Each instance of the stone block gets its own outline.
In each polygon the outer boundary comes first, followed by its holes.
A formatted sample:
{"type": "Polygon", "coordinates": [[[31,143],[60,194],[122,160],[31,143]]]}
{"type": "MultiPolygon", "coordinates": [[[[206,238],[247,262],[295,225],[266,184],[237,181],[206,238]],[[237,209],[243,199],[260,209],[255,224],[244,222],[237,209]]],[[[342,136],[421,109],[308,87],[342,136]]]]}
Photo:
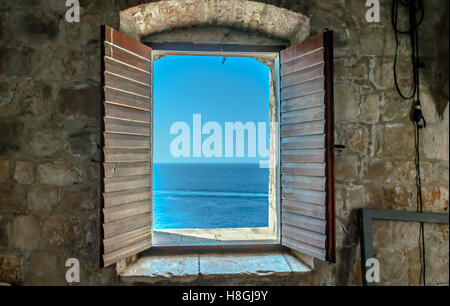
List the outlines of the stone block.
{"type": "Polygon", "coordinates": [[[415,167],[415,163],[413,162],[407,161],[409,162],[394,162],[393,169],[393,174],[392,172],[394,182],[403,183],[413,183],[415,182],[416,172],[415,167]]]}
{"type": "Polygon", "coordinates": [[[376,248],[384,248],[391,247],[392,243],[392,232],[393,234],[392,226],[392,222],[378,220],[374,220],[372,223],[373,242],[373,246],[376,248]]]}
{"type": "Polygon", "coordinates": [[[342,144],[346,146],[346,152],[351,152],[364,154],[368,152],[370,140],[370,133],[368,129],[364,127],[357,125],[345,125],[343,126],[337,126],[338,140],[337,138],[335,144],[342,144]]]}
{"type": "Polygon", "coordinates": [[[65,210],[71,212],[78,212],[82,210],[91,210],[97,207],[98,200],[97,197],[97,192],[88,188],[84,188],[79,190],[71,191],[66,191],[62,199],[62,203],[65,210]]]}
{"type": "Polygon", "coordinates": [[[381,282],[377,284],[379,285],[403,286],[408,284],[408,280],[407,263],[408,263],[407,252],[401,249],[394,249],[391,247],[387,248],[381,248],[375,249],[375,258],[379,260],[380,264],[380,278],[381,282]]]}
{"type": "Polygon", "coordinates": [[[3,183],[9,180],[10,178],[10,169],[9,171],[10,164],[8,160],[0,160],[0,183],[3,183]]]}
{"type": "Polygon", "coordinates": [[[449,247],[448,243],[433,247],[427,249],[426,261],[427,267],[427,284],[434,286],[449,286],[449,247]]]}
{"type": "Polygon", "coordinates": [[[335,170],[336,180],[341,181],[350,181],[354,180],[358,178],[359,165],[359,161],[356,156],[343,155],[339,155],[335,157],[335,170]]]}
{"type": "Polygon", "coordinates": [[[22,184],[33,184],[35,179],[34,174],[34,165],[32,162],[24,161],[16,161],[13,178],[19,183],[22,184]]]}
{"type": "Polygon", "coordinates": [[[3,118],[0,122],[0,131],[3,131],[0,134],[0,155],[7,154],[5,153],[18,151],[20,148],[20,143],[19,138],[20,132],[22,128],[22,124],[16,121],[4,121],[3,118]]]}
{"type": "Polygon", "coordinates": [[[423,285],[423,282],[421,272],[422,269],[421,264],[421,253],[419,248],[415,248],[415,249],[408,251],[408,284],[410,286],[416,286],[423,285]]]}
{"type": "Polygon", "coordinates": [[[62,186],[66,186],[75,184],[81,182],[81,175],[78,169],[75,168],[70,164],[64,161],[55,161],[52,162],[41,164],[37,166],[37,172],[40,183],[49,185],[62,186]]]}
{"type": "Polygon", "coordinates": [[[83,244],[83,239],[82,226],[80,221],[77,217],[73,216],[65,215],[55,215],[50,217],[44,222],[43,231],[44,232],[43,236],[45,244],[49,246],[60,248],[67,248],[76,249],[80,248],[83,244]]]}
{"type": "Polygon", "coordinates": [[[402,222],[394,222],[392,231],[393,235],[393,244],[397,247],[408,250],[412,250],[419,246],[420,228],[420,223],[402,222]]]}
{"type": "Polygon", "coordinates": [[[2,248],[6,248],[9,246],[11,233],[11,223],[10,219],[11,218],[6,215],[0,215],[0,249],[2,248]]]}
{"type": "Polygon", "coordinates": [[[15,285],[22,285],[24,280],[23,281],[24,268],[23,259],[21,256],[17,255],[0,254],[0,282],[15,285]]]}
{"type": "Polygon", "coordinates": [[[17,216],[14,220],[13,225],[13,229],[12,242],[14,247],[25,250],[29,250],[37,248],[39,246],[40,236],[40,223],[39,219],[33,216],[17,216]]]}
{"type": "Polygon", "coordinates": [[[99,86],[89,86],[84,88],[76,89],[77,88],[62,89],[59,93],[59,113],[64,116],[70,118],[87,117],[100,118],[100,106],[101,100],[100,96],[101,90],[99,86]]]}
{"type": "MultiPolygon", "coordinates": [[[[449,161],[449,134],[448,129],[446,131],[444,125],[431,125],[421,131],[421,135],[423,150],[425,157],[426,158],[434,160],[449,161]]],[[[448,121],[446,127],[448,128],[448,121]]]]}
{"type": "Polygon", "coordinates": [[[282,274],[290,274],[291,270],[288,264],[282,254],[273,254],[270,253],[266,254],[214,254],[200,255],[200,274],[205,276],[212,275],[258,275],[262,276],[276,273],[277,275],[282,274]]]}
{"type": "Polygon", "coordinates": [[[376,131],[375,152],[378,156],[382,156],[402,158],[406,158],[410,159],[415,157],[414,128],[412,124],[410,126],[396,125],[377,126],[376,131]]]}
{"type": "Polygon", "coordinates": [[[424,210],[439,212],[448,211],[449,201],[449,195],[448,188],[440,187],[442,188],[423,188],[423,204],[424,210]]]}
{"type": "Polygon", "coordinates": [[[412,191],[411,188],[402,186],[382,186],[370,184],[366,186],[367,196],[368,200],[366,208],[383,209],[412,210],[415,210],[415,192],[412,191]]]}
{"type": "Polygon", "coordinates": [[[47,214],[51,212],[58,203],[58,191],[56,188],[47,186],[34,186],[28,191],[27,196],[27,201],[29,209],[34,213],[39,215],[42,214],[47,214]]]}
{"type": "Polygon", "coordinates": [[[24,185],[12,184],[0,184],[0,209],[6,211],[17,213],[27,213],[26,199],[26,195],[27,189],[24,185]]]}
{"type": "Polygon", "coordinates": [[[366,196],[366,191],[364,186],[348,186],[346,189],[346,200],[345,202],[346,210],[353,211],[351,210],[359,209],[365,207],[367,201],[366,196]]]}
{"type": "Polygon", "coordinates": [[[360,113],[360,105],[359,96],[357,92],[357,86],[352,82],[343,82],[335,85],[335,109],[334,116],[336,121],[345,121],[356,122],[360,113]]]}
{"type": "Polygon", "coordinates": [[[361,106],[361,116],[362,122],[369,124],[374,124],[378,122],[379,120],[379,102],[382,96],[380,95],[369,95],[364,97],[361,106]]]}
{"type": "Polygon", "coordinates": [[[395,90],[391,90],[387,91],[383,91],[383,96],[380,100],[379,105],[380,112],[379,117],[379,122],[402,122],[410,124],[410,114],[412,107],[411,103],[409,103],[402,99],[395,90]]]}
{"type": "Polygon", "coordinates": [[[32,285],[45,286],[62,284],[64,278],[60,276],[64,273],[58,269],[58,258],[54,253],[50,252],[42,251],[37,251],[39,252],[34,252],[30,255],[28,267],[28,271],[26,279],[28,285],[32,285]]]}
{"type": "Polygon", "coordinates": [[[27,145],[29,151],[33,153],[34,156],[41,157],[52,157],[59,151],[64,150],[67,145],[64,138],[64,131],[53,128],[47,128],[45,129],[38,129],[32,132],[32,136],[27,145]]]}
{"type": "Polygon", "coordinates": [[[364,173],[364,180],[369,182],[384,183],[390,183],[391,181],[392,163],[388,161],[368,161],[365,166],[364,173]]]}
{"type": "Polygon", "coordinates": [[[143,277],[164,279],[165,278],[171,278],[180,279],[181,277],[185,280],[191,280],[197,278],[199,271],[199,254],[194,254],[192,255],[176,256],[174,255],[145,257],[140,259],[125,270],[121,275],[123,277],[143,277]]]}

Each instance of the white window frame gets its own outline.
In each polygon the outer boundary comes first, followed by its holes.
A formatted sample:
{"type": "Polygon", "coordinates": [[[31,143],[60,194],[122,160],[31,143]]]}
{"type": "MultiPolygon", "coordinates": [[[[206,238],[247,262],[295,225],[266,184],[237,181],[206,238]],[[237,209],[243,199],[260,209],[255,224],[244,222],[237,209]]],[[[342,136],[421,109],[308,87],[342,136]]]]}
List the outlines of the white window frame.
{"type": "MultiPolygon", "coordinates": [[[[252,244],[279,245],[281,241],[281,236],[280,226],[281,222],[280,213],[281,194],[280,187],[281,185],[280,178],[280,95],[279,52],[228,52],[206,51],[179,51],[153,50],[152,55],[153,59],[152,64],[156,60],[168,55],[220,56],[249,57],[266,58],[274,62],[270,71],[273,79],[270,85],[270,90],[273,94],[275,98],[276,110],[276,124],[277,128],[274,136],[271,131],[270,137],[276,137],[277,145],[276,154],[271,154],[270,159],[275,158],[276,168],[275,166],[276,176],[276,189],[275,201],[269,201],[269,227],[229,228],[201,229],[153,229],[152,247],[181,246],[246,245],[252,244]]],[[[153,151],[154,141],[152,143],[152,153],[153,151]]]]}

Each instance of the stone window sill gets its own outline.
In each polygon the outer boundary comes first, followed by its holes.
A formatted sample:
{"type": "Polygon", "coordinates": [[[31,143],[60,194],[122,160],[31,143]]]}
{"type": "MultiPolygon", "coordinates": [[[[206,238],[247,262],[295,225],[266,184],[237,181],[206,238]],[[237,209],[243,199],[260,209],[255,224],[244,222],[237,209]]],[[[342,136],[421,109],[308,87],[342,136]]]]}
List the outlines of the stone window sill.
{"type": "Polygon", "coordinates": [[[140,258],[134,263],[125,268],[119,275],[122,281],[128,283],[154,283],[167,280],[184,282],[188,282],[196,279],[200,276],[230,276],[234,275],[251,276],[266,276],[270,275],[283,276],[287,276],[293,273],[307,273],[312,269],[290,253],[276,251],[278,252],[238,253],[218,253],[174,255],[157,255],[147,256],[140,258]]]}

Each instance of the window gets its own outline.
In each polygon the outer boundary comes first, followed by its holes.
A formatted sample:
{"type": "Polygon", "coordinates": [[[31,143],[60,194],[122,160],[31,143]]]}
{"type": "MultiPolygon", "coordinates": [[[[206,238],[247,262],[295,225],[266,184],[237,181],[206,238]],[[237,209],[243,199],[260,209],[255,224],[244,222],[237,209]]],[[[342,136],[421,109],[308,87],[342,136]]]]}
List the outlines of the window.
{"type": "MultiPolygon", "coordinates": [[[[281,51],[278,56],[274,81],[278,85],[274,94],[280,102],[275,114],[278,124],[277,141],[280,145],[279,164],[277,173],[278,205],[277,239],[276,243],[323,260],[334,261],[334,205],[333,76],[332,32],[328,32],[281,51]]],[[[103,264],[107,266],[152,247],[154,237],[152,220],[153,208],[152,182],[154,130],[153,91],[153,58],[155,54],[151,48],[106,26],[104,33],[104,104],[104,128],[103,151],[104,155],[103,192],[103,264]]]]}
{"type": "MultiPolygon", "coordinates": [[[[272,202],[269,206],[269,179],[274,187],[277,169],[269,169],[269,128],[270,86],[270,67],[249,57],[221,56],[168,55],[154,62],[154,83],[155,87],[154,102],[154,115],[153,214],[153,245],[177,245],[218,244],[240,241],[251,242],[276,241],[276,219],[269,220],[269,216],[277,217],[276,189],[270,188],[272,202]]],[[[275,141],[279,135],[270,135],[275,141]]]]}

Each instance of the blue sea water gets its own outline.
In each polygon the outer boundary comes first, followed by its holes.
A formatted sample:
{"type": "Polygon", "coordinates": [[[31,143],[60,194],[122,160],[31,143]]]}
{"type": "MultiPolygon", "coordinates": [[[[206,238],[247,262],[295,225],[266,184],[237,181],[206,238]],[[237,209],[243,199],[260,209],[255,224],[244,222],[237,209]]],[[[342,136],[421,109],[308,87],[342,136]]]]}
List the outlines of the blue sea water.
{"type": "Polygon", "coordinates": [[[155,163],[154,168],[153,215],[153,225],[154,229],[223,228],[268,227],[268,193],[269,169],[259,168],[259,164],[195,164],[155,163]]]}

